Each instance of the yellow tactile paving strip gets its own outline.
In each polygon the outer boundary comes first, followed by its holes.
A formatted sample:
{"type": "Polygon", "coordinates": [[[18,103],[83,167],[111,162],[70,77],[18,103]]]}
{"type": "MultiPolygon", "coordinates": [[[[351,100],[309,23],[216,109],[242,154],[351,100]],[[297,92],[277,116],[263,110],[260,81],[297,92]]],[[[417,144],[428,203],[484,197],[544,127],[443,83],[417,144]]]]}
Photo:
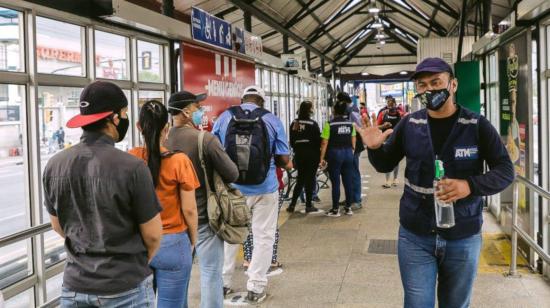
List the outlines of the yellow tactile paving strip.
{"type": "MultiPolygon", "coordinates": [[[[511,243],[509,239],[505,234],[499,233],[483,233],[483,244],[479,262],[478,271],[480,273],[503,273],[508,272],[511,258],[511,243]]],[[[528,263],[518,252],[518,263],[517,268],[519,272],[525,273],[529,273],[528,263]]]]}

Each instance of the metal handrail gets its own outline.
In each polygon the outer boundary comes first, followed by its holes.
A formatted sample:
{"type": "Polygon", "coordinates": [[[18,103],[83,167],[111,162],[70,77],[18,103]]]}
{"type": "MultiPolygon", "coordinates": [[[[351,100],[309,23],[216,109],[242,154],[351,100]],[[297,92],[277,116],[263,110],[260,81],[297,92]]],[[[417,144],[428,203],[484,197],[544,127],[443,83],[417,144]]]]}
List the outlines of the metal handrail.
{"type": "Polygon", "coordinates": [[[512,231],[511,235],[512,239],[512,252],[510,268],[508,275],[513,276],[517,276],[517,262],[518,234],[529,246],[529,247],[536,251],[539,256],[547,263],[550,264],[550,255],[544,251],[544,249],[531,237],[517,225],[517,216],[519,197],[519,184],[523,184],[530,189],[535,191],[542,197],[550,201],[550,193],[530,181],[526,178],[518,175],[516,175],[513,186],[512,222],[512,231]]]}
{"type": "Polygon", "coordinates": [[[52,229],[51,223],[48,223],[33,227],[32,227],[23,231],[18,232],[7,236],[0,239],[0,248],[4,247],[17,242],[46,232],[52,229]]]}

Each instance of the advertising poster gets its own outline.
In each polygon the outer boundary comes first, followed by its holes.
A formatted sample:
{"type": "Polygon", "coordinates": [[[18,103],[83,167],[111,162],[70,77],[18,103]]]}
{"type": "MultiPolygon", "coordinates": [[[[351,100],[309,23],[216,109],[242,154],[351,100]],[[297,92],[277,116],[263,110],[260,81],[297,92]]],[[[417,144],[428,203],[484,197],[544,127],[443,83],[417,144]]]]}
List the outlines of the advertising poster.
{"type": "MultiPolygon", "coordinates": [[[[501,125],[500,130],[503,141],[513,163],[516,174],[529,178],[531,178],[527,167],[530,163],[529,152],[530,147],[529,140],[529,123],[531,115],[530,109],[529,90],[529,80],[531,72],[529,65],[529,49],[524,46],[530,46],[530,35],[526,33],[503,45],[499,49],[500,96],[501,98],[500,107],[501,125]]],[[[524,186],[520,186],[519,193],[519,224],[525,232],[530,230],[529,221],[529,200],[524,186]]]]}
{"type": "Polygon", "coordinates": [[[183,43],[183,58],[181,62],[183,65],[181,80],[183,81],[183,89],[196,94],[201,93],[206,93],[208,97],[201,104],[205,110],[202,127],[211,131],[212,124],[221,113],[231,106],[240,104],[240,98],[245,87],[255,84],[255,67],[254,63],[235,58],[215,51],[185,43],[183,43]]]}
{"type": "Polygon", "coordinates": [[[396,83],[392,84],[380,84],[380,93],[381,97],[385,97],[389,95],[393,96],[394,97],[398,97],[403,95],[403,84],[401,83],[396,83]]]}

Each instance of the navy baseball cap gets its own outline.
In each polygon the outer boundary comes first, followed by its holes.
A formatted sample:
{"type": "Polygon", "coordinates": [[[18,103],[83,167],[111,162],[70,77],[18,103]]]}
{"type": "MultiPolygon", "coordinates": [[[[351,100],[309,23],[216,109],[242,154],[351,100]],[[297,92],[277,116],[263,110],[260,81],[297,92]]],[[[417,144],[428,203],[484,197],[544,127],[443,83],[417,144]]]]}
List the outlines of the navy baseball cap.
{"type": "Polygon", "coordinates": [[[197,94],[197,95],[187,91],[181,91],[172,94],[169,99],[168,105],[168,109],[173,109],[179,111],[184,108],[188,106],[189,104],[199,102],[205,100],[207,97],[206,93],[197,94]]]}
{"type": "Polygon", "coordinates": [[[84,88],[80,96],[80,114],[78,114],[72,118],[67,122],[67,127],[72,128],[76,128],[88,125],[96,122],[107,117],[123,108],[128,106],[128,101],[122,89],[113,83],[104,81],[95,81],[84,88]]]}
{"type": "Polygon", "coordinates": [[[424,59],[421,63],[419,63],[416,67],[415,73],[412,75],[411,79],[414,80],[418,77],[419,74],[427,72],[432,73],[438,73],[447,72],[454,76],[453,70],[450,65],[441,58],[433,57],[424,59]]]}

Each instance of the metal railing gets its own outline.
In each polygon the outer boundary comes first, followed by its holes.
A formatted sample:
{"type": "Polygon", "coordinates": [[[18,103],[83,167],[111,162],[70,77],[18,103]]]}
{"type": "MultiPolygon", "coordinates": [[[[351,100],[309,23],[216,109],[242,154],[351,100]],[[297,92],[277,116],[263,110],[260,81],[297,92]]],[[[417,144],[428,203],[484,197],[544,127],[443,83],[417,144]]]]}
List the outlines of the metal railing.
{"type": "Polygon", "coordinates": [[[545,199],[550,201],[550,192],[546,191],[522,176],[516,175],[513,186],[512,222],[512,230],[511,234],[512,240],[512,251],[510,269],[508,276],[517,276],[517,262],[518,240],[518,235],[527,243],[529,247],[533,249],[547,264],[550,264],[550,255],[527,233],[520,228],[517,223],[518,215],[519,189],[519,185],[523,185],[528,188],[538,193],[537,194],[545,199]]]}

